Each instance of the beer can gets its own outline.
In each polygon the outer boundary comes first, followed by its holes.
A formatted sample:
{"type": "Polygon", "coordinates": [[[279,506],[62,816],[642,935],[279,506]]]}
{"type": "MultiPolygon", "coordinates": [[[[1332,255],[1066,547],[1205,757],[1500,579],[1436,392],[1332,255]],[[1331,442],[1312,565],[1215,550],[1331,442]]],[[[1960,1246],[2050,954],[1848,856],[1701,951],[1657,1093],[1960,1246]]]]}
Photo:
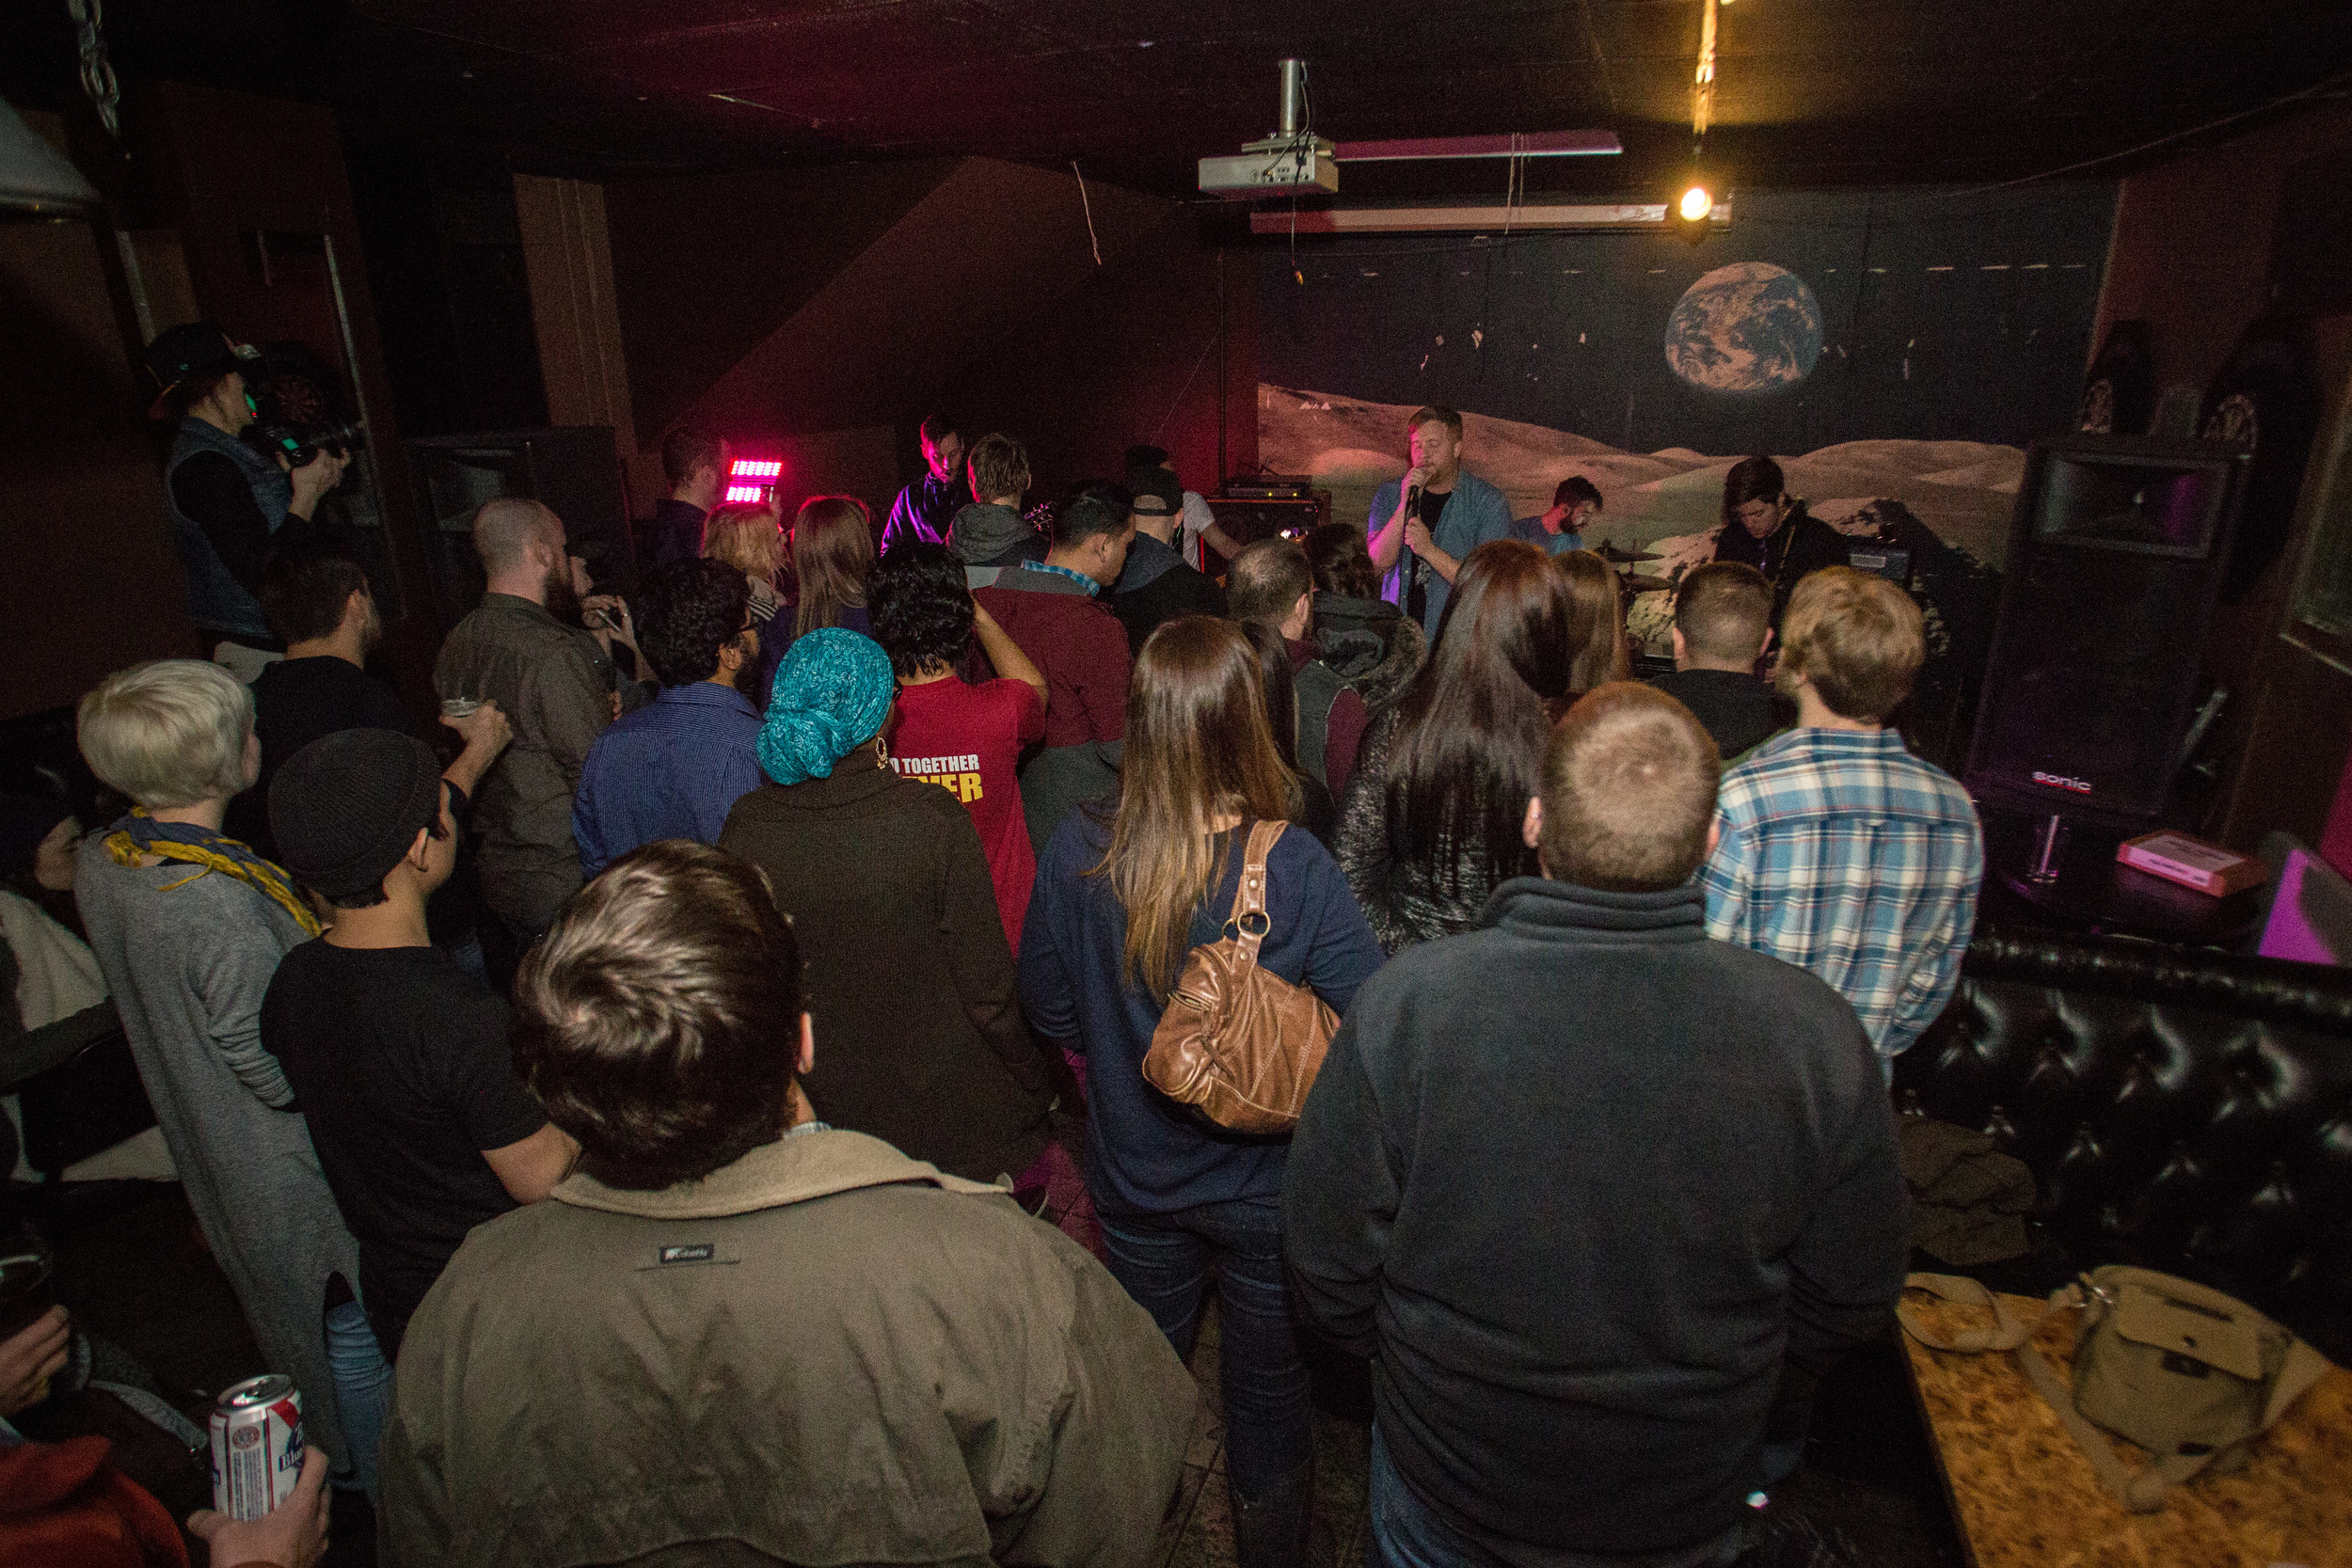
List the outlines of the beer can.
{"type": "Polygon", "coordinates": [[[263,1374],[236,1385],[220,1394],[210,1418],[214,1509],[234,1520],[253,1520],[267,1514],[293,1494],[305,1458],[300,1394],[291,1378],[283,1374],[263,1374]]]}

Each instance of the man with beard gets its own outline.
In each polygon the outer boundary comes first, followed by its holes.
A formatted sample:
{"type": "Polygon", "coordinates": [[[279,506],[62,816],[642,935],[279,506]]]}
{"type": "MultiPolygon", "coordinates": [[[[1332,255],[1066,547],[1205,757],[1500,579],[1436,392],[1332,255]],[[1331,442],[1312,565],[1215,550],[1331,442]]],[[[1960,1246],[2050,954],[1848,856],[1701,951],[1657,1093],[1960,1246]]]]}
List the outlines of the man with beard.
{"type": "Polygon", "coordinates": [[[613,861],[648,842],[677,837],[715,845],[734,802],[764,782],[755,752],[762,716],[739,688],[745,670],[757,668],[757,632],[751,627],[748,582],[740,571],[714,558],[675,562],[654,570],[639,591],[638,644],[662,686],[653,702],[618,721],[596,739],[582,770],[571,819],[583,878],[593,879],[613,861]]]}
{"type": "Polygon", "coordinates": [[[579,636],[580,600],[572,582],[564,525],[552,512],[535,501],[500,498],[481,507],[470,531],[487,579],[483,602],[449,633],[436,663],[435,685],[441,698],[495,703],[513,722],[513,744],[483,779],[471,825],[481,843],[479,868],[484,902],[523,946],[542,935],[582,879],[572,827],[572,805],[588,751],[614,716],[610,693],[579,636]]]}
{"type": "MultiPolygon", "coordinates": [[[[275,559],[258,586],[261,606],[272,632],[288,645],[285,659],[268,664],[251,683],[256,712],[255,734],[262,747],[262,770],[256,785],[230,801],[224,831],[276,862],[278,858],[266,818],[267,789],[278,766],[313,739],[342,729],[363,727],[415,733],[416,726],[389,686],[364,673],[365,661],[382,639],[382,626],[362,569],[350,560],[306,551],[275,559]]],[[[470,792],[471,779],[460,786],[470,792]]]]}
{"type": "Polygon", "coordinates": [[[884,553],[907,539],[946,544],[956,513],[977,499],[967,481],[964,446],[952,415],[940,410],[926,417],[919,427],[920,445],[927,471],[901,490],[890,509],[888,519],[878,545],[878,553],[884,553]]]}

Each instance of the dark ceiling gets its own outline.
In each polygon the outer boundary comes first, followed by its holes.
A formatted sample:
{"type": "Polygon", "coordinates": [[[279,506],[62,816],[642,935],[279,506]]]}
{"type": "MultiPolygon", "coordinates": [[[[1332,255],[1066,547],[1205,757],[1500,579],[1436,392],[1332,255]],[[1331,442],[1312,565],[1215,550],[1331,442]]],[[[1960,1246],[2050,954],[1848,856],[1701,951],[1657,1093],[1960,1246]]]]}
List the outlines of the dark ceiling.
{"type": "MultiPolygon", "coordinates": [[[[104,31],[128,95],[144,76],[167,75],[332,104],[351,134],[500,156],[518,168],[605,175],[852,157],[975,153],[1061,165],[1174,195],[1193,190],[1195,158],[1232,151],[1274,126],[1279,58],[1296,54],[1311,62],[1316,131],[1338,140],[1600,128],[1622,135],[1625,158],[1536,160],[1531,190],[1631,191],[1671,179],[1686,159],[1700,0],[1195,0],[1182,7],[1137,0],[107,0],[104,31]]],[[[1724,6],[1711,159],[1733,185],[1864,185],[2015,180],[2112,155],[2218,120],[2352,90],[2352,2],[2327,0],[1740,0],[1724,6]]],[[[57,107],[77,90],[66,0],[12,0],[0,41],[0,90],[29,107],[57,107]]],[[[1351,198],[1502,192],[1502,164],[1348,166],[1342,186],[1351,198]]]]}

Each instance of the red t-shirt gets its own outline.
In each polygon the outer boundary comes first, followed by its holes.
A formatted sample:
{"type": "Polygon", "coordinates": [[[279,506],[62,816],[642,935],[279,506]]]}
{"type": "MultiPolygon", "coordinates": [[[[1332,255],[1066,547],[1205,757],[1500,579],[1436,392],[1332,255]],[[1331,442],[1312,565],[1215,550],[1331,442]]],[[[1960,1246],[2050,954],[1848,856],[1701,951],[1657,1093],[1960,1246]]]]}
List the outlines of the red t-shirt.
{"type": "Polygon", "coordinates": [[[1025,824],[1016,775],[1016,762],[1023,749],[1045,734],[1045,708],[1032,687],[1020,680],[1001,678],[972,686],[953,677],[899,689],[898,726],[890,741],[891,766],[899,775],[939,784],[957,796],[970,813],[982,844],[1009,944],[1016,954],[1035,877],[1035,858],[1025,824]]]}

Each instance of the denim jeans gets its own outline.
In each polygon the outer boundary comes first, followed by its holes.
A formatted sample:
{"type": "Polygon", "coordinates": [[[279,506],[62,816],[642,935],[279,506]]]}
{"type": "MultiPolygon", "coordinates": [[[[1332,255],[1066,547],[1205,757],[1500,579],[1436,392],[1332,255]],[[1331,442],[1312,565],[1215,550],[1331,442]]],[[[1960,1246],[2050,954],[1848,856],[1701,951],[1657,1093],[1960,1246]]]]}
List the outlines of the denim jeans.
{"type": "MultiPolygon", "coordinates": [[[[1502,1560],[1447,1523],[1410,1491],[1391,1459],[1378,1420],[1373,1425],[1368,1481],[1369,1522],[1374,1545],[1368,1557],[1375,1568],[1506,1568],[1502,1560]]],[[[1724,1536],[1694,1547],[1662,1554],[1623,1557],[1554,1553],[1555,1560],[1601,1568],[1610,1565],[1681,1564],[1691,1568],[1724,1568],[1738,1557],[1743,1537],[1742,1527],[1735,1527],[1724,1536]]]]}
{"type": "Polygon", "coordinates": [[[386,1422],[393,1375],[359,1301],[350,1299],[328,1309],[326,1315],[326,1343],[338,1410],[351,1465],[353,1481],[374,1501],[377,1488],[377,1453],[386,1422]]]}
{"type": "Polygon", "coordinates": [[[1306,1464],[1311,1454],[1309,1375],[1288,1309],[1278,1204],[1274,1199],[1239,1199],[1152,1215],[1102,1208],[1096,1195],[1111,1274],[1152,1316],[1180,1355],[1189,1357],[1214,1266],[1220,1310],[1220,1356],[1229,1477],[1243,1498],[1261,1497],[1306,1464]]]}

